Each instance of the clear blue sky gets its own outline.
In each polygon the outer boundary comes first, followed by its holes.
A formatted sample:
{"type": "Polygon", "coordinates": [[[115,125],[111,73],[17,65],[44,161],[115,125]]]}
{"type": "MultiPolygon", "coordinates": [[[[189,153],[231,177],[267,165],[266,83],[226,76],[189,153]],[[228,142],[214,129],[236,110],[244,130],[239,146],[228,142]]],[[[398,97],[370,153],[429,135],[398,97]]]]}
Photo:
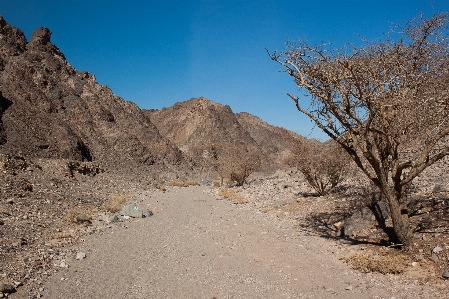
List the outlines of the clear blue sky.
{"type": "Polygon", "coordinates": [[[158,109],[195,97],[203,96],[213,101],[230,105],[234,112],[246,111],[261,118],[270,124],[285,127],[302,135],[321,139],[325,136],[303,115],[297,112],[292,101],[286,96],[286,92],[299,94],[288,74],[277,72],[282,68],[270,59],[264,49],[283,50],[285,40],[301,38],[311,43],[332,42],[338,47],[349,41],[358,42],[361,36],[369,40],[374,40],[390,29],[393,23],[403,24],[422,11],[428,18],[435,12],[449,11],[449,0],[398,1],[368,0],[251,1],[237,0],[220,1],[104,0],[0,0],[0,14],[11,24],[23,30],[28,39],[37,27],[48,27],[53,33],[51,41],[63,52],[70,63],[79,71],[85,70],[94,74],[100,84],[109,86],[115,94],[146,109],[158,109]]]}

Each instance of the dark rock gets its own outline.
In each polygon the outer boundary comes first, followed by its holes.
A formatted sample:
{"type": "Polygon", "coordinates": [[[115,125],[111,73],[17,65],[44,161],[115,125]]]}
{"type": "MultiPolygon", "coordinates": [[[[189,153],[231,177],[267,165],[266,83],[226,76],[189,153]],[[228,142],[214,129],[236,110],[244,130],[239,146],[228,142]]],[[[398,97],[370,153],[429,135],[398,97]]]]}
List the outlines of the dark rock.
{"type": "Polygon", "coordinates": [[[87,216],[83,214],[80,214],[75,217],[75,221],[78,223],[91,223],[91,219],[87,216]]]}
{"type": "Polygon", "coordinates": [[[449,270],[445,270],[442,275],[443,278],[448,279],[449,277],[449,270]]]}
{"type": "Polygon", "coordinates": [[[378,233],[378,229],[385,229],[387,226],[386,221],[390,219],[390,215],[388,203],[386,201],[382,200],[368,207],[365,207],[360,210],[356,212],[346,220],[343,229],[343,235],[347,237],[354,237],[358,236],[367,237],[378,233]],[[372,229],[376,229],[373,233],[372,229]]]}
{"type": "Polygon", "coordinates": [[[33,32],[30,43],[37,43],[42,45],[46,45],[49,41],[50,43],[51,34],[52,34],[50,30],[48,28],[44,28],[42,27],[37,29],[33,32]]]}
{"type": "Polygon", "coordinates": [[[434,262],[435,263],[437,263],[439,260],[438,256],[434,254],[430,257],[430,260],[434,262]]]}
{"type": "Polygon", "coordinates": [[[377,224],[376,218],[371,209],[366,207],[356,212],[350,217],[347,219],[343,228],[343,232],[344,236],[348,237],[365,236],[369,233],[366,231],[376,226],[377,224]]]}
{"type": "Polygon", "coordinates": [[[153,216],[153,213],[149,210],[143,210],[142,215],[142,217],[149,217],[153,216]]]}
{"type": "Polygon", "coordinates": [[[16,291],[16,290],[13,286],[8,284],[3,283],[1,284],[0,285],[0,293],[8,294],[15,293],[16,291]]]}

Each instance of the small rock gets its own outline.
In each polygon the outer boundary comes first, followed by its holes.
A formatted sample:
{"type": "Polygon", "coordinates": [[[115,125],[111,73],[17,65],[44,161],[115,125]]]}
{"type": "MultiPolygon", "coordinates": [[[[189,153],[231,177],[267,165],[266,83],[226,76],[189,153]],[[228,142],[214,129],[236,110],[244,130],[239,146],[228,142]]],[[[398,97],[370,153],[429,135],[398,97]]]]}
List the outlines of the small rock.
{"type": "Polygon", "coordinates": [[[14,202],[14,200],[12,199],[8,199],[6,202],[6,203],[11,204],[15,203],[14,202]]]}
{"type": "Polygon", "coordinates": [[[438,256],[434,255],[433,254],[430,258],[430,260],[436,263],[439,261],[439,260],[438,256]]]}
{"type": "Polygon", "coordinates": [[[344,224],[344,223],[340,221],[333,224],[337,229],[340,229],[344,224]]]}
{"type": "Polygon", "coordinates": [[[91,223],[91,221],[89,217],[85,215],[81,214],[80,214],[75,217],[75,221],[78,223],[91,223]]]}
{"type": "Polygon", "coordinates": [[[63,268],[67,268],[69,267],[67,263],[63,261],[59,264],[55,263],[54,266],[63,268]]]}
{"type": "Polygon", "coordinates": [[[416,239],[418,239],[422,238],[423,235],[420,233],[418,233],[414,235],[415,240],[416,239]]]}
{"type": "Polygon", "coordinates": [[[0,293],[9,294],[16,292],[16,290],[13,286],[8,284],[3,283],[1,284],[0,285],[0,293]]]}
{"type": "Polygon", "coordinates": [[[143,210],[142,215],[143,218],[148,217],[154,216],[153,215],[153,213],[149,210],[143,210]]]}
{"type": "Polygon", "coordinates": [[[413,262],[411,263],[412,267],[416,267],[419,263],[417,262],[413,262]]]}
{"type": "Polygon", "coordinates": [[[0,225],[4,225],[4,222],[1,218],[0,221],[0,225]]]}
{"type": "Polygon", "coordinates": [[[441,247],[437,246],[434,248],[433,248],[432,252],[434,253],[438,253],[442,251],[443,249],[441,247]]]}
{"type": "Polygon", "coordinates": [[[448,279],[449,277],[449,270],[445,270],[442,275],[443,278],[448,279]]]}
{"type": "Polygon", "coordinates": [[[84,260],[82,259],[86,258],[86,254],[83,252],[78,252],[76,255],[76,259],[79,260],[84,260]]]}
{"type": "Polygon", "coordinates": [[[347,290],[351,290],[354,288],[350,285],[348,285],[348,287],[347,285],[345,289],[347,290]]]}
{"type": "Polygon", "coordinates": [[[108,218],[109,222],[109,223],[113,223],[120,222],[120,219],[116,216],[118,215],[114,215],[108,218]]]}

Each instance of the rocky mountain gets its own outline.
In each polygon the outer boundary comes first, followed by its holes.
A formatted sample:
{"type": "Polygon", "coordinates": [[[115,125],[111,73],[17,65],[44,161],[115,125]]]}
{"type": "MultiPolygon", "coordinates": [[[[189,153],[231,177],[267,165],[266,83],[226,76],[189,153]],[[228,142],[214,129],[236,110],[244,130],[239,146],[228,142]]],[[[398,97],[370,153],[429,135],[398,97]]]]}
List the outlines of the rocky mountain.
{"type": "Polygon", "coordinates": [[[182,162],[183,157],[178,148],[167,139],[161,136],[157,129],[134,103],[128,102],[113,94],[109,87],[100,85],[92,74],[77,71],[67,62],[62,52],[50,41],[51,31],[45,28],[39,28],[32,34],[31,41],[27,41],[22,31],[10,25],[0,16],[0,151],[4,153],[21,153],[27,156],[49,158],[62,158],[81,161],[108,161],[127,160],[147,164],[164,163],[177,164],[182,162]]]}
{"type": "Polygon", "coordinates": [[[192,149],[201,145],[210,144],[223,144],[242,143],[256,145],[250,134],[241,126],[231,108],[211,101],[205,98],[194,98],[187,101],[178,103],[170,107],[164,108],[160,110],[144,110],[144,114],[155,124],[161,134],[177,145],[182,151],[187,152],[192,149]]]}
{"type": "Polygon", "coordinates": [[[238,143],[247,145],[256,148],[265,155],[267,161],[274,166],[279,166],[286,155],[290,152],[293,139],[301,138],[300,136],[290,131],[277,127],[272,126],[256,117],[246,112],[235,114],[229,106],[216,103],[205,98],[200,98],[193,98],[184,102],[177,103],[171,107],[164,108],[160,110],[144,110],[144,114],[155,124],[161,134],[178,146],[181,150],[187,154],[194,152],[196,148],[207,147],[207,145],[219,144],[222,146],[230,145],[238,143]]]}
{"type": "Polygon", "coordinates": [[[262,149],[266,154],[273,161],[275,165],[280,165],[287,156],[291,153],[293,141],[305,138],[293,132],[280,127],[270,125],[264,121],[257,117],[245,112],[236,114],[236,118],[241,125],[250,135],[262,149]]]}

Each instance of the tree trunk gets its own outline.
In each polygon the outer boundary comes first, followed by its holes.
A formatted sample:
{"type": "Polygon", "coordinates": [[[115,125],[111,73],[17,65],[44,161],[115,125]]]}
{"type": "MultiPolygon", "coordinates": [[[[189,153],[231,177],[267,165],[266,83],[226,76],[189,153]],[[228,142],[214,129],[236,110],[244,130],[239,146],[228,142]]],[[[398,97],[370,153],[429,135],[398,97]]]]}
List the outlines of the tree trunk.
{"type": "Polygon", "coordinates": [[[389,203],[393,226],[394,233],[399,242],[403,244],[406,249],[410,249],[412,245],[412,240],[407,207],[405,203],[401,203],[394,195],[389,195],[391,196],[387,196],[388,203],[389,203]]]}

